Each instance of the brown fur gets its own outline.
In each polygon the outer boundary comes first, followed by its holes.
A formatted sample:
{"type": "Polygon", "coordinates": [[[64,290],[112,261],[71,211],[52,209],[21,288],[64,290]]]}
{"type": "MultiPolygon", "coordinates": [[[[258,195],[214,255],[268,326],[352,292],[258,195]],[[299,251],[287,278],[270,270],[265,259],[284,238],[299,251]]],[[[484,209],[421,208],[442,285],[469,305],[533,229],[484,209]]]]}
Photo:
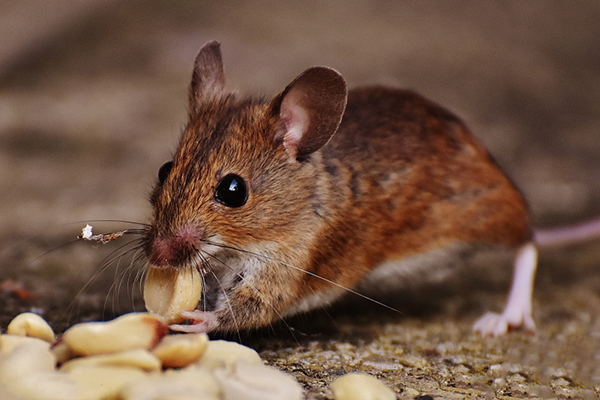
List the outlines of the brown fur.
{"type": "Polygon", "coordinates": [[[523,198],[457,116],[413,92],[385,87],[358,88],[349,92],[345,115],[336,132],[346,101],[346,86],[335,71],[324,68],[308,70],[271,101],[239,98],[223,90],[224,80],[219,48],[213,43],[204,47],[197,59],[190,91],[190,117],[167,178],[155,188],[151,200],[155,211],[151,225],[145,237],[146,251],[152,263],[174,268],[202,268],[209,285],[204,287],[214,299],[217,323],[209,329],[230,330],[259,327],[274,321],[305,297],[332,287],[330,283],[303,270],[351,289],[365,274],[386,260],[395,260],[458,243],[494,244],[515,248],[530,238],[529,220],[523,198]],[[221,179],[232,172],[243,178],[250,190],[246,205],[231,209],[214,200],[214,191],[221,179]],[[307,110],[311,122],[306,135],[298,142],[286,137],[289,124],[281,104],[291,91],[298,100],[289,105],[307,110]],[[217,243],[228,247],[219,249],[209,243],[217,243]]]}
{"type": "MultiPolygon", "coordinates": [[[[529,219],[524,201],[519,193],[461,121],[451,113],[413,92],[383,87],[369,87],[351,90],[343,122],[330,143],[322,149],[322,168],[326,177],[323,186],[328,192],[329,207],[322,208],[335,211],[322,217],[328,222],[319,234],[320,247],[312,252],[310,270],[329,279],[350,275],[340,283],[352,287],[358,277],[344,272],[348,265],[365,272],[384,261],[418,254],[456,242],[506,245],[512,248],[524,243],[530,238],[529,219]]],[[[323,281],[312,277],[310,286],[324,286],[323,281]]]]}

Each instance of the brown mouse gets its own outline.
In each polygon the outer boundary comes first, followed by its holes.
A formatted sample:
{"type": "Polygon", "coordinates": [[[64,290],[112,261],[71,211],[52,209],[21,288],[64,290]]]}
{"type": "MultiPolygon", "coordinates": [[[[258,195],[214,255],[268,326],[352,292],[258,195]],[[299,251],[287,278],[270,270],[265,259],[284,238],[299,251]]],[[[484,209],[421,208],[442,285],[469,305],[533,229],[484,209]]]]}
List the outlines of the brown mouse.
{"type": "Polygon", "coordinates": [[[515,274],[507,306],[502,314],[486,314],[474,327],[483,334],[501,335],[511,328],[534,329],[531,301],[537,258],[527,207],[523,197],[461,120],[446,109],[412,91],[380,86],[358,88],[347,91],[344,79],[333,69],[319,66],[307,69],[271,100],[239,96],[226,89],[219,42],[205,43],[196,58],[189,98],[189,120],[173,159],[159,170],[159,180],[151,197],[153,217],[143,239],[147,257],[154,268],[199,269],[205,286],[197,310],[183,314],[191,323],[173,328],[189,332],[244,330],[264,326],[281,318],[331,303],[348,290],[378,287],[383,282],[391,282],[413,272],[433,273],[474,250],[497,247],[515,251],[515,274]]]}

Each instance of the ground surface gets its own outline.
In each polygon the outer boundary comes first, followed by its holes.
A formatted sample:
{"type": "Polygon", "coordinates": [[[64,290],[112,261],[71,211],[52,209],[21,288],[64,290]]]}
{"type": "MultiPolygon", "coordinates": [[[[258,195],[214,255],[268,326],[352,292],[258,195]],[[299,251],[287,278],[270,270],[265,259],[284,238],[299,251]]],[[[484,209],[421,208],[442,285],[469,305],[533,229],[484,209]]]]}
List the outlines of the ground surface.
{"type": "MultiPolygon", "coordinates": [[[[186,92],[194,56],[201,44],[210,39],[221,40],[228,83],[243,92],[273,95],[309,65],[321,64],[337,68],[351,84],[381,83],[413,88],[461,115],[526,195],[537,226],[575,222],[600,213],[600,3],[593,0],[570,2],[505,2],[279,1],[184,1],[180,2],[87,0],[56,2],[7,0],[0,5],[0,319],[2,326],[16,313],[34,308],[43,313],[58,330],[83,319],[107,317],[141,307],[133,284],[137,271],[126,261],[103,268],[103,259],[118,247],[71,243],[87,220],[145,221],[150,211],[146,199],[160,165],[170,157],[185,121],[186,92]],[[27,292],[14,291],[22,284],[27,292]]],[[[472,323],[485,309],[501,310],[510,274],[492,266],[467,280],[467,272],[438,287],[418,287],[408,293],[398,315],[358,302],[324,313],[288,322],[292,329],[280,327],[243,339],[261,351],[267,361],[293,373],[306,387],[309,398],[324,399],[332,397],[326,386],[337,374],[364,370],[386,381],[403,398],[491,398],[495,397],[594,398],[600,386],[600,241],[542,251],[535,297],[536,336],[517,332],[501,339],[480,339],[469,331],[472,323]]],[[[123,229],[128,224],[112,222],[97,226],[106,230],[123,229]]]]}

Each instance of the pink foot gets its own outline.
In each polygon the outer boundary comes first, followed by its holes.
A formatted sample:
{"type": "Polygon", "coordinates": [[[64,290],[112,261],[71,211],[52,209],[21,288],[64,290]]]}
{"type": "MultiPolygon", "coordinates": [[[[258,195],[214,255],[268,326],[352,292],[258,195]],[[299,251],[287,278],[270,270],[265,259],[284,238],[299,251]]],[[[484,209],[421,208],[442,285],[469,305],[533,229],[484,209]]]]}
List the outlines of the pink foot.
{"type": "Polygon", "coordinates": [[[533,332],[535,331],[535,324],[532,317],[532,298],[533,286],[537,261],[537,251],[533,243],[529,243],[521,248],[517,254],[515,261],[515,270],[511,289],[506,307],[502,314],[491,313],[487,313],[476,322],[473,328],[474,332],[478,332],[483,336],[499,336],[505,334],[511,329],[524,329],[533,332]]]}
{"type": "Polygon", "coordinates": [[[217,325],[217,316],[215,312],[202,311],[198,310],[188,311],[179,314],[189,320],[191,324],[173,324],[169,326],[171,330],[188,333],[206,333],[214,329],[217,325]]]}
{"type": "Polygon", "coordinates": [[[496,337],[506,334],[511,329],[524,329],[531,332],[535,332],[535,324],[530,314],[507,315],[506,311],[502,314],[488,312],[477,321],[474,325],[473,330],[480,333],[483,336],[492,336],[496,337]]]}

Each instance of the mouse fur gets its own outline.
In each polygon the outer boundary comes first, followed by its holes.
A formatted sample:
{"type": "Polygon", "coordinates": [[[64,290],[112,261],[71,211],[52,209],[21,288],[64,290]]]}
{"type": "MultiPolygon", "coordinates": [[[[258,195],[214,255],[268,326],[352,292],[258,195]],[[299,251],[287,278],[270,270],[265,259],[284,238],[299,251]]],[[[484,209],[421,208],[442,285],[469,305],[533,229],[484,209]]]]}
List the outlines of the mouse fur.
{"type": "MultiPolygon", "coordinates": [[[[197,310],[186,314],[191,323],[173,327],[183,331],[237,331],[265,326],[287,316],[331,303],[348,290],[366,285],[379,267],[403,272],[419,263],[402,263],[424,255],[441,254],[434,263],[424,263],[432,273],[458,254],[481,247],[497,246],[517,251],[532,242],[532,232],[527,206],[521,194],[463,122],[451,112],[413,91],[381,86],[362,87],[349,90],[339,72],[325,67],[309,68],[272,99],[240,96],[226,88],[219,43],[207,42],[196,59],[190,90],[189,120],[172,161],[165,167],[151,197],[153,216],[142,241],[151,265],[162,268],[198,268],[203,276],[204,290],[197,310]],[[229,208],[214,195],[222,180],[233,174],[244,182],[248,195],[243,205],[229,208]]],[[[523,316],[514,318],[505,328],[523,326],[523,316]]],[[[533,328],[530,305],[519,312],[529,313],[525,328],[533,328]]],[[[496,321],[484,329],[496,334],[496,321]]]]}

